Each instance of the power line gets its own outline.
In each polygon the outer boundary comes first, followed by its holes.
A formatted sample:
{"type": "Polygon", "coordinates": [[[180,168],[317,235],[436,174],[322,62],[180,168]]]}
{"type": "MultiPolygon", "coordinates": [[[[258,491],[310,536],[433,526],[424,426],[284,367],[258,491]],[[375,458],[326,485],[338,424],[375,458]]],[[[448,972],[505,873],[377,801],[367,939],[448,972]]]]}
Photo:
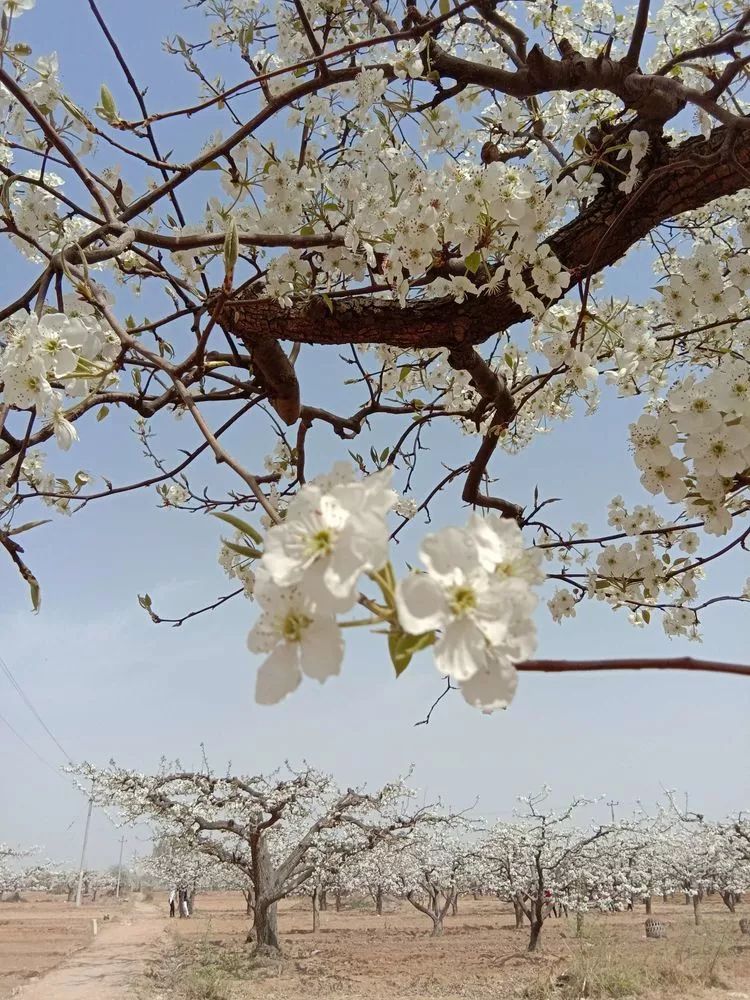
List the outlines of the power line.
{"type": "Polygon", "coordinates": [[[47,734],[66,759],[67,763],[72,763],[72,758],[65,750],[59,741],[47,725],[13,674],[10,668],[0,655],[0,667],[14,688],[47,734]]]}
{"type": "Polygon", "coordinates": [[[36,758],[43,764],[52,770],[56,774],[63,778],[63,776],[59,770],[37,752],[12,725],[1,713],[0,715],[0,722],[4,723],[10,731],[36,758]]]}

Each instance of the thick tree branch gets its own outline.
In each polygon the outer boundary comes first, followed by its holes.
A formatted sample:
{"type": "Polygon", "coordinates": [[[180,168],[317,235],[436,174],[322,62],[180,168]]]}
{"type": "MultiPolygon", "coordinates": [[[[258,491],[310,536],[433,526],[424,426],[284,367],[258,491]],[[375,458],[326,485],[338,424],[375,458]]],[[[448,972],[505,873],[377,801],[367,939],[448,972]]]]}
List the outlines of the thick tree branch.
{"type": "MultiPolygon", "coordinates": [[[[250,341],[267,339],[326,345],[358,343],[385,344],[410,349],[420,349],[482,343],[491,336],[530,317],[528,313],[514,302],[506,286],[500,286],[496,295],[467,297],[461,304],[448,297],[411,301],[403,308],[395,301],[362,297],[335,301],[332,309],[319,296],[285,309],[273,299],[243,296],[228,302],[221,319],[224,325],[250,341]]],[[[660,173],[639,196],[636,211],[624,211],[630,197],[618,190],[602,192],[584,212],[545,241],[570,271],[598,273],[623,257],[633,246],[664,222],[750,187],[750,131],[733,134],[727,127],[718,127],[708,140],[695,136],[665,154],[654,170],[660,173]],[[733,140],[734,158],[725,154],[733,140]]]]}

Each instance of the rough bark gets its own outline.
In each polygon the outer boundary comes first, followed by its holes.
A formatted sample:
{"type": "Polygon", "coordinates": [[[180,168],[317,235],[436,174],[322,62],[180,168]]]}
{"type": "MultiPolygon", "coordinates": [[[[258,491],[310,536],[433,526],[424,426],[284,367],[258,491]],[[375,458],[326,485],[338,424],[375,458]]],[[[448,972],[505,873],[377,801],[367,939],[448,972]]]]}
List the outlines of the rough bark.
{"type": "Polygon", "coordinates": [[[381,916],[383,912],[383,892],[381,887],[378,887],[376,893],[375,899],[376,913],[379,916],[381,916]]]}
{"type": "Polygon", "coordinates": [[[451,912],[452,916],[458,916],[458,893],[455,893],[452,900],[451,905],[451,912]]]}
{"type": "MultiPolygon", "coordinates": [[[[332,309],[318,296],[285,310],[274,300],[241,294],[227,303],[221,314],[221,324],[239,335],[246,343],[279,340],[325,345],[376,343],[408,348],[429,348],[479,343],[529,317],[512,299],[506,286],[501,288],[492,296],[469,296],[462,304],[446,297],[411,302],[404,308],[394,301],[360,296],[335,301],[332,309]]],[[[579,216],[545,241],[566,267],[582,276],[597,273],[622,258],[628,250],[660,224],[750,186],[750,129],[739,130],[732,136],[725,127],[719,127],[706,139],[694,136],[672,149],[664,146],[632,195],[615,190],[603,190],[579,216]]]]}
{"type": "Polygon", "coordinates": [[[650,895],[645,897],[645,909],[646,915],[651,915],[652,911],[652,898],[650,895]]]}
{"type": "Polygon", "coordinates": [[[537,950],[543,925],[541,920],[532,919],[531,925],[530,936],[528,947],[528,952],[533,952],[537,950]]]}
{"type": "Polygon", "coordinates": [[[267,904],[259,901],[256,906],[254,929],[255,943],[255,950],[257,954],[271,956],[279,955],[281,949],[278,937],[277,912],[276,903],[267,904]]]}
{"type": "Polygon", "coordinates": [[[523,925],[523,909],[519,901],[515,897],[513,903],[515,918],[515,929],[521,929],[523,925]]]}
{"type": "Polygon", "coordinates": [[[695,925],[700,926],[702,916],[700,907],[701,899],[700,893],[696,893],[692,898],[695,925]]]}
{"type": "Polygon", "coordinates": [[[255,952],[264,955],[278,955],[281,949],[278,938],[277,917],[277,909],[274,895],[275,883],[275,874],[269,850],[263,835],[259,832],[250,841],[253,871],[253,882],[256,896],[254,929],[255,935],[255,952]]]}
{"type": "Polygon", "coordinates": [[[729,890],[721,893],[722,899],[725,904],[731,913],[735,914],[737,898],[734,892],[729,890]]]}
{"type": "Polygon", "coordinates": [[[581,937],[583,936],[585,917],[584,913],[580,911],[576,913],[576,937],[581,937]]]}
{"type": "Polygon", "coordinates": [[[320,926],[320,920],[319,915],[320,911],[319,898],[319,891],[317,887],[315,887],[311,895],[312,911],[312,930],[313,934],[317,934],[320,926]]]}

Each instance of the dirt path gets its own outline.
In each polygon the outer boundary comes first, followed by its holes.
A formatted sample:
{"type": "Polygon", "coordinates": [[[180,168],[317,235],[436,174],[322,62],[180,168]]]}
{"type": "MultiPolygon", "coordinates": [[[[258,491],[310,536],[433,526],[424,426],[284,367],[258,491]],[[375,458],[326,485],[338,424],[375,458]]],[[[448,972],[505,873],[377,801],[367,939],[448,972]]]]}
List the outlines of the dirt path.
{"type": "Polygon", "coordinates": [[[99,923],[99,933],[92,943],[69,958],[61,965],[19,991],[15,996],[20,1000],[117,1000],[134,1000],[136,995],[133,985],[135,978],[142,970],[153,945],[159,940],[168,922],[152,905],[136,902],[133,912],[112,923],[99,923]]]}

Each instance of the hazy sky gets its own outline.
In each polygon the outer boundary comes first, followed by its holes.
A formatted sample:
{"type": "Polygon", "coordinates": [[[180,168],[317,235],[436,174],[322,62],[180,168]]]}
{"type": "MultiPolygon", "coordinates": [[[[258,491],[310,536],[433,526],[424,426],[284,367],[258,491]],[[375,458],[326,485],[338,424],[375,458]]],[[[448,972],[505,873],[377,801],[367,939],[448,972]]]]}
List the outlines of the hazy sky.
{"type": "MultiPolygon", "coordinates": [[[[6,560],[0,560],[0,653],[72,759],[155,769],[162,755],[199,765],[202,742],[213,765],[254,772],[304,758],[348,784],[379,783],[415,764],[413,781],[429,796],[463,809],[478,797],[481,814],[509,816],[516,796],[550,783],[559,802],[574,794],[606,794],[628,811],[638,798],[650,806],[667,787],[688,790],[694,807],[716,816],[750,805],[748,770],[750,679],[669,673],[523,676],[511,710],[488,717],[468,708],[458,693],[444,700],[430,725],[415,727],[443,686],[426,653],[396,682],[382,640],[359,633],[350,637],[342,676],[321,687],[308,680],[284,704],[266,709],[253,704],[255,660],[244,646],[254,607],[240,600],[178,629],[153,625],[137,605],[136,593],[149,591],[158,612],[172,617],[234,589],[216,563],[221,528],[213,518],[157,509],[154,492],[108,500],[28,535],[27,557],[43,586],[43,611],[31,615],[27,592],[6,560]]],[[[580,519],[606,529],[606,504],[616,492],[645,503],[625,442],[627,426],[639,404],[606,398],[598,415],[557,427],[519,457],[497,456],[493,468],[501,494],[527,502],[537,482],[543,496],[562,497],[555,514],[562,525],[580,519]]],[[[59,861],[78,858],[86,802],[57,769],[63,758],[0,671],[0,713],[53,768],[46,766],[0,722],[0,841],[39,846],[59,861]]],[[[581,607],[576,620],[561,627],[539,608],[540,657],[687,655],[750,662],[747,606],[718,605],[705,620],[703,646],[665,638],[659,624],[641,632],[604,606],[581,607]]],[[[59,51],[64,85],[83,105],[94,106],[102,81],[121,94],[120,79],[84,3],[78,0],[39,0],[36,11],[25,15],[17,37],[32,42],[35,55],[59,51]]],[[[178,65],[161,52],[161,39],[190,25],[176,0],[101,0],[103,9],[154,109],[182,103],[191,92],[178,65]]],[[[126,419],[113,415],[107,436],[88,424],[70,459],[47,449],[55,471],[83,468],[121,482],[144,467],[126,419]]],[[[304,400],[313,404],[341,399],[333,374],[322,362],[302,367],[304,400]]],[[[476,442],[444,429],[424,467],[437,480],[440,461],[458,464],[476,442]]],[[[99,865],[116,861],[118,832],[99,814],[92,828],[90,861],[99,865]]],[[[198,438],[188,423],[161,421],[157,448],[165,457],[198,438]]],[[[747,555],[741,552],[712,579],[712,590],[736,590],[750,573],[747,555]]],[[[235,432],[232,443],[243,463],[259,469],[263,458],[248,424],[235,432]]],[[[435,524],[462,523],[465,515],[456,489],[434,506],[435,524]]],[[[640,291],[654,280],[637,259],[620,269],[617,287],[640,291]]],[[[3,247],[0,295],[5,301],[26,275],[3,247]]],[[[165,134],[164,143],[195,150],[205,137],[191,125],[182,135],[165,134]]],[[[206,461],[195,479],[218,489],[229,480],[206,461]]],[[[320,470],[341,453],[318,451],[315,461],[320,470]]],[[[149,848],[130,834],[127,855],[149,848]]],[[[322,431],[314,433],[319,448],[333,448],[322,431]]]]}

